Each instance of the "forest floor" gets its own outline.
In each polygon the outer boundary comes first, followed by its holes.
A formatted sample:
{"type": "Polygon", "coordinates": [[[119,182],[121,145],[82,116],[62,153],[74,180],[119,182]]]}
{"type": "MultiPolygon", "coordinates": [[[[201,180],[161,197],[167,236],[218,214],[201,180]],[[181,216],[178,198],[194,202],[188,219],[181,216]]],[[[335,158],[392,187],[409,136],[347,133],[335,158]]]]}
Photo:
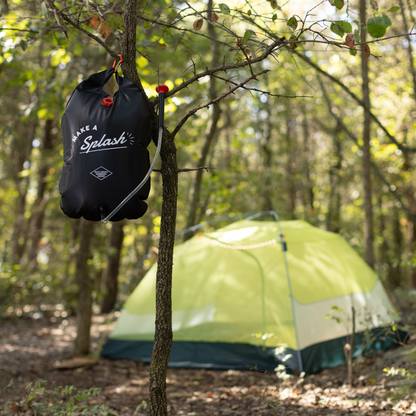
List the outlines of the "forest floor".
{"type": "MultiPolygon", "coordinates": [[[[352,389],[346,385],[347,371],[345,366],[323,371],[316,375],[306,376],[303,381],[296,377],[283,381],[273,374],[251,371],[236,371],[168,369],[167,390],[170,415],[345,415],[376,415],[416,414],[416,403],[414,397],[416,381],[407,380],[401,376],[387,377],[384,367],[405,368],[416,372],[416,339],[412,336],[408,344],[361,360],[355,367],[355,385],[352,389]]],[[[98,396],[91,395],[86,399],[90,406],[105,404],[112,411],[108,414],[127,416],[148,415],[148,376],[149,366],[131,361],[114,361],[101,359],[94,366],[63,370],[55,368],[58,363],[70,358],[76,329],[74,318],[58,316],[44,316],[36,320],[31,318],[20,318],[8,319],[0,322],[0,414],[30,415],[21,399],[27,397],[25,386],[40,379],[47,381],[46,388],[53,390],[59,386],[74,386],[78,391],[97,387],[102,390],[98,396]],[[5,389],[12,379],[14,384],[5,389]]],[[[102,316],[95,316],[92,331],[93,349],[97,347],[100,335],[105,329],[102,316]]],[[[40,402],[40,396],[32,401],[40,402]]]]}

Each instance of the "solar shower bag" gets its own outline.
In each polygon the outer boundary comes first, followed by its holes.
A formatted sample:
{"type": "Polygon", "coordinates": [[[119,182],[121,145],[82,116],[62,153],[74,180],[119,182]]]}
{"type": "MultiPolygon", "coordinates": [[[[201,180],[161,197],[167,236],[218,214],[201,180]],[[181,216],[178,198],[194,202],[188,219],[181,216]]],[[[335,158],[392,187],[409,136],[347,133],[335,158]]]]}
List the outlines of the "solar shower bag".
{"type": "MultiPolygon", "coordinates": [[[[59,185],[61,197],[61,208],[66,215],[72,218],[83,217],[87,220],[98,221],[108,215],[142,181],[150,167],[149,155],[147,147],[151,139],[152,128],[148,104],[142,93],[131,80],[121,77],[116,72],[116,79],[119,86],[111,106],[106,106],[111,100],[103,88],[114,72],[113,68],[94,74],[77,86],[68,103],[61,122],[63,135],[64,163],[59,185]]],[[[148,196],[150,189],[150,177],[141,190],[115,214],[111,221],[140,218],[147,211],[147,205],[144,201],[148,196]]]]}

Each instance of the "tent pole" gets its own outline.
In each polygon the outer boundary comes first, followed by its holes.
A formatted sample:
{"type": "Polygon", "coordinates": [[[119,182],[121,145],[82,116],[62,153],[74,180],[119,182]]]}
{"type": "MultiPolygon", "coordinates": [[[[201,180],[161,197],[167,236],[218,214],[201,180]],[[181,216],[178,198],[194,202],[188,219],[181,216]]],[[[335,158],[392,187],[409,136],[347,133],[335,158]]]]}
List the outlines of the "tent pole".
{"type": "Polygon", "coordinates": [[[297,346],[297,356],[299,368],[299,374],[303,374],[303,366],[300,347],[299,340],[299,336],[297,326],[295,308],[291,282],[288,264],[286,252],[287,252],[287,246],[284,240],[282,231],[280,221],[278,214],[274,211],[269,211],[274,217],[278,225],[279,231],[280,242],[281,242],[284,260],[288,285],[291,303],[292,313],[294,326],[295,330],[295,334],[297,346]]]}

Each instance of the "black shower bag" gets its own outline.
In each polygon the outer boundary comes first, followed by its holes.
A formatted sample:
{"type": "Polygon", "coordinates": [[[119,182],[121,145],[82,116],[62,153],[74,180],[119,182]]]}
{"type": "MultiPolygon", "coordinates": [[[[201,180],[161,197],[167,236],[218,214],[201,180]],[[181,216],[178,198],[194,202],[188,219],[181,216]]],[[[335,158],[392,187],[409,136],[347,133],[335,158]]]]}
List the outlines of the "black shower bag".
{"type": "MultiPolygon", "coordinates": [[[[151,140],[152,128],[149,107],[143,94],[132,81],[115,74],[119,89],[112,98],[102,89],[116,70],[112,68],[99,73],[94,74],[77,86],[68,103],[61,122],[63,136],[64,164],[59,184],[61,199],[60,205],[64,213],[71,218],[84,218],[91,221],[99,221],[112,212],[136,187],[146,175],[150,167],[149,154],[147,147],[151,140]]],[[[150,190],[150,177],[142,189],[112,217],[111,221],[119,221],[123,219],[135,219],[143,216],[147,209],[146,200],[150,190]]]]}

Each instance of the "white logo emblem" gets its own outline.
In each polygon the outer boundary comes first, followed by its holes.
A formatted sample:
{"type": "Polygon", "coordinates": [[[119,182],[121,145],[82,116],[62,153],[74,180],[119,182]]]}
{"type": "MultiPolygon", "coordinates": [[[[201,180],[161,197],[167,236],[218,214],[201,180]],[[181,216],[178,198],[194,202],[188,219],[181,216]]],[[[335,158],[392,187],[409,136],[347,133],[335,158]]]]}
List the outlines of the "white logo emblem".
{"type": "Polygon", "coordinates": [[[112,172],[102,166],[101,166],[90,172],[91,175],[100,180],[103,180],[107,178],[113,174],[112,172]]]}

